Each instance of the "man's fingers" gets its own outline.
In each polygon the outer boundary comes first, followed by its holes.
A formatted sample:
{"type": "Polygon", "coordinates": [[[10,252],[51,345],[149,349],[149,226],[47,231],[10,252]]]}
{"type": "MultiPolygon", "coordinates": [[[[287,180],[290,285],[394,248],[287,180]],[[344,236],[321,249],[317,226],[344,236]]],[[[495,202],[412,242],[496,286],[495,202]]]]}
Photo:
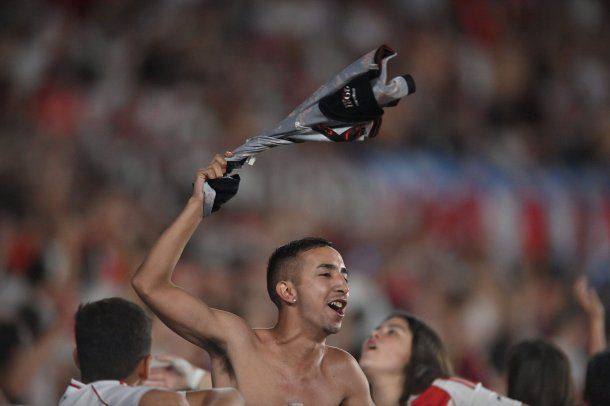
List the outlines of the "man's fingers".
{"type": "Polygon", "coordinates": [[[220,164],[215,164],[213,167],[215,173],[217,178],[222,178],[224,175],[226,166],[224,167],[220,166],[220,164]]]}
{"type": "Polygon", "coordinates": [[[225,172],[224,168],[218,163],[214,161],[206,170],[206,175],[207,179],[214,179],[223,177],[225,172]]]}
{"type": "MultiPolygon", "coordinates": [[[[193,187],[193,196],[200,198],[202,195],[204,184],[207,180],[222,178],[226,172],[227,162],[221,154],[216,154],[209,165],[205,168],[199,168],[196,173],[196,178],[193,187]]],[[[223,154],[227,157],[234,155],[228,151],[223,154]]]]}
{"type": "MultiPolygon", "coordinates": [[[[202,168],[198,169],[197,173],[197,177],[202,179],[204,182],[209,179],[214,179],[223,177],[226,171],[227,162],[223,156],[217,153],[207,168],[202,168]]],[[[224,153],[227,157],[233,154],[229,152],[224,153]]]]}
{"type": "Polygon", "coordinates": [[[207,177],[206,171],[208,170],[205,168],[201,168],[197,170],[196,176],[197,180],[201,179],[201,180],[205,181],[207,177]]]}
{"type": "Polygon", "coordinates": [[[222,168],[226,168],[227,163],[224,157],[219,154],[216,154],[211,164],[219,164],[222,168]]]}

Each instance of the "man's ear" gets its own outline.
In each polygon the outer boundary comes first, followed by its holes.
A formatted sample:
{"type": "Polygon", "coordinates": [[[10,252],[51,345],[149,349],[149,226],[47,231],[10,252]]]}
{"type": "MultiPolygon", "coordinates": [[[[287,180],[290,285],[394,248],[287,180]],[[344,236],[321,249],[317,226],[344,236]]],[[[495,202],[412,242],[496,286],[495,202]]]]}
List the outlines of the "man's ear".
{"type": "Polygon", "coordinates": [[[80,364],[78,359],[78,355],[77,348],[75,347],[72,354],[73,361],[77,368],[80,370],[80,364]]]}
{"type": "Polygon", "coordinates": [[[291,304],[296,303],[297,299],[297,294],[296,287],[292,281],[281,281],[276,284],[276,292],[281,299],[285,302],[291,304]]]}
{"type": "Polygon", "coordinates": [[[147,356],[141,359],[137,366],[136,370],[138,378],[141,382],[142,382],[148,379],[149,374],[152,360],[152,356],[151,355],[147,355],[147,356]]]}

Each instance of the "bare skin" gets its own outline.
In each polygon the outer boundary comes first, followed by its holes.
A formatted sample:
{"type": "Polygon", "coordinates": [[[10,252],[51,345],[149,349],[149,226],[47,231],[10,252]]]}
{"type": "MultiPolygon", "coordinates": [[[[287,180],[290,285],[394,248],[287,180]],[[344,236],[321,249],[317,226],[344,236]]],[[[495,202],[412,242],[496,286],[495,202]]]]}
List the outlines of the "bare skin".
{"type": "Polygon", "coordinates": [[[589,333],[589,355],[593,355],[598,352],[603,351],[606,347],[605,322],[605,310],[603,304],[594,288],[590,287],[585,277],[580,277],[575,282],[573,288],[577,301],[586,314],[589,333]]]}
{"type": "Polygon", "coordinates": [[[339,331],[343,315],[328,306],[331,301],[340,300],[347,301],[349,291],[345,266],[339,252],[329,247],[314,248],[299,254],[296,281],[280,281],[275,288],[282,301],[277,324],[269,329],[253,329],[243,319],[232,313],[212,308],[172,283],[171,276],[184,248],[203,218],[203,185],[206,180],[223,177],[226,169],[226,160],[217,154],[211,164],[197,173],[193,195],[181,213],[157,241],[149,254],[134,276],[132,284],[140,297],[171,329],[186,339],[208,351],[212,361],[212,380],[215,387],[233,386],[242,393],[248,405],[286,405],[290,403],[301,403],[305,405],[372,405],[367,381],[356,361],[348,353],[325,344],[326,337],[339,331]]]}

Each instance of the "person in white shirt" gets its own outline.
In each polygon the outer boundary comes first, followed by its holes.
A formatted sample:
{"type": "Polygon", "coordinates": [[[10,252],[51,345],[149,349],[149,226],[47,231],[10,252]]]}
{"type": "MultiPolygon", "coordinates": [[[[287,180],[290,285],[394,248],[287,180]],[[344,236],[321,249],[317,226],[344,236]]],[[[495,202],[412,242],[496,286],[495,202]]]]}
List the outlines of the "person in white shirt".
{"type": "Polygon", "coordinates": [[[379,327],[375,329],[364,343],[359,363],[369,382],[373,399],[377,406],[407,405],[412,406],[480,406],[484,405],[517,406],[522,403],[502,396],[482,386],[454,376],[449,360],[445,352],[442,342],[436,333],[422,321],[407,313],[395,312],[388,317],[379,327]]]}
{"type": "Polygon", "coordinates": [[[139,306],[121,298],[108,298],[102,300],[81,305],[75,315],[75,329],[76,347],[74,351],[74,359],[81,372],[81,380],[72,380],[59,402],[60,406],[83,405],[141,406],[160,405],[244,405],[243,399],[237,390],[230,388],[215,389],[189,392],[174,392],[159,388],[138,386],[147,379],[152,358],[150,354],[151,342],[151,321],[139,306]]]}

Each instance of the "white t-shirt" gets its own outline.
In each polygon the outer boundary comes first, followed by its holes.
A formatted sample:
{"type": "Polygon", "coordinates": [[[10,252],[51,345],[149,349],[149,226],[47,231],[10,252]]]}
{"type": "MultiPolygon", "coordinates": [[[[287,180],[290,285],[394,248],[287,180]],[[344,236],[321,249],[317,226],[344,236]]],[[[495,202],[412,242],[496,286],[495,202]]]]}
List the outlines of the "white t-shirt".
{"type": "Polygon", "coordinates": [[[82,383],[73,379],[62,396],[59,402],[59,406],[104,406],[108,405],[115,406],[138,406],[140,400],[145,393],[154,388],[141,386],[133,387],[116,380],[107,380],[97,381],[87,384],[82,383]]]}
{"type": "Polygon", "coordinates": [[[481,406],[487,405],[498,406],[522,406],[521,402],[502,396],[482,386],[481,383],[476,384],[458,377],[446,379],[436,379],[430,387],[416,397],[410,397],[408,404],[410,406],[481,406]]]}

